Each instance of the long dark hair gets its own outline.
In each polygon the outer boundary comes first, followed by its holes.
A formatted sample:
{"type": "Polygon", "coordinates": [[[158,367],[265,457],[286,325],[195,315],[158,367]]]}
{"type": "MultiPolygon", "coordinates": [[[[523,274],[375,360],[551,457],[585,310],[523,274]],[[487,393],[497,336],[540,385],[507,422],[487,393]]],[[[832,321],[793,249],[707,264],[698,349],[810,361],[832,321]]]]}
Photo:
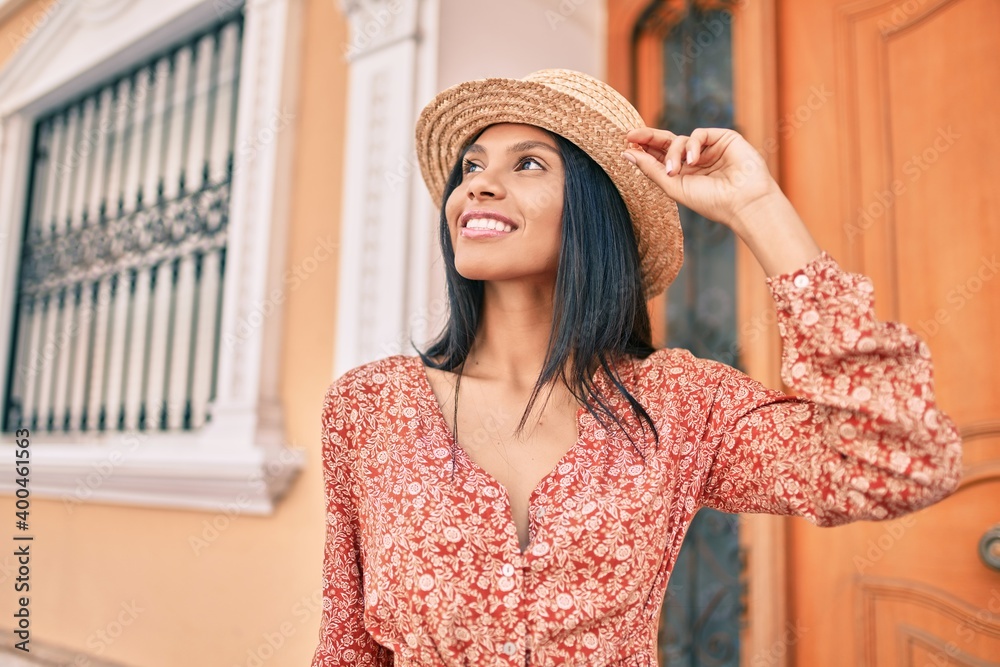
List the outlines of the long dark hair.
{"type": "MultiPolygon", "coordinates": [[[[606,430],[615,422],[642,455],[634,436],[596,388],[592,378],[599,368],[631,406],[631,412],[644,434],[648,425],[658,445],[658,433],[652,418],[624,385],[614,363],[632,357],[645,358],[653,352],[650,322],[642,288],[640,262],[632,221],[621,195],[604,170],[579,147],[557,134],[549,133],[556,143],[564,165],[565,174],[561,245],[554,296],[554,314],[547,355],[517,429],[522,430],[540,392],[558,377],[606,430]]],[[[444,330],[425,352],[417,352],[426,366],[449,371],[458,370],[458,381],[479,327],[484,290],[483,281],[466,279],[458,273],[445,208],[446,202],[463,177],[463,151],[451,170],[441,202],[440,237],[445,267],[450,313],[444,330]]]]}

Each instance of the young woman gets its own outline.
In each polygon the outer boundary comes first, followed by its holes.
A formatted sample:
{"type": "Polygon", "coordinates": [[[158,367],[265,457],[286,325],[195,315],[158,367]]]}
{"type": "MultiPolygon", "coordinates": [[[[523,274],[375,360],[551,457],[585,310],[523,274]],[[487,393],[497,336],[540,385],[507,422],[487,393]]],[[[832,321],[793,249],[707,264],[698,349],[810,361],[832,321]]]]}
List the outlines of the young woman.
{"type": "Polygon", "coordinates": [[[689,137],[644,127],[638,113],[613,89],[589,76],[565,70],[543,70],[521,80],[491,79],[468,82],[444,91],[425,108],[417,125],[417,151],[425,181],[441,208],[441,237],[451,314],[441,337],[419,356],[394,356],[348,371],[327,392],[323,418],[323,461],[327,487],[326,600],[314,665],[476,666],[493,665],[655,666],[656,620],[686,528],[699,507],[803,516],[820,525],[893,518],[940,500],[957,486],[961,444],[952,422],[936,408],[928,348],[909,328],[875,319],[871,281],[842,271],[816,244],[752,147],[732,130],[697,129],[689,137]],[[769,390],[731,367],[695,358],[683,349],[653,350],[645,299],[664,290],[682,264],[682,245],[675,200],[730,227],[749,246],[769,277],[784,344],[783,376],[797,398],[769,390]]]}

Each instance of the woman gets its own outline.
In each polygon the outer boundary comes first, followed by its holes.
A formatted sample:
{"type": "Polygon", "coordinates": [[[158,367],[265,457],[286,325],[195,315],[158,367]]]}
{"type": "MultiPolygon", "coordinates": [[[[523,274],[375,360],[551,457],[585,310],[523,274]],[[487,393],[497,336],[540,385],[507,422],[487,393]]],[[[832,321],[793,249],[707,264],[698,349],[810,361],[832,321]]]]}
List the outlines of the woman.
{"type": "Polygon", "coordinates": [[[441,238],[451,310],[443,335],[420,357],[394,356],[351,370],[329,387],[322,428],[329,519],[324,569],[326,600],[314,665],[576,665],[655,666],[656,625],[665,589],[686,529],[698,508],[799,515],[821,525],[892,518],[936,502],[956,487],[961,447],[954,425],[935,407],[928,347],[905,326],[875,320],[870,280],[843,272],[814,241],[752,147],[732,130],[698,129],[689,137],[644,127],[637,112],[614,90],[586,74],[547,69],[520,80],[492,79],[468,82],[443,92],[425,108],[417,125],[417,149],[423,176],[441,209],[441,238]],[[645,299],[664,290],[681,265],[682,247],[675,200],[732,228],[760,261],[774,296],[784,345],[783,376],[798,398],[771,391],[728,366],[695,358],[684,350],[653,350],[645,299]]]}

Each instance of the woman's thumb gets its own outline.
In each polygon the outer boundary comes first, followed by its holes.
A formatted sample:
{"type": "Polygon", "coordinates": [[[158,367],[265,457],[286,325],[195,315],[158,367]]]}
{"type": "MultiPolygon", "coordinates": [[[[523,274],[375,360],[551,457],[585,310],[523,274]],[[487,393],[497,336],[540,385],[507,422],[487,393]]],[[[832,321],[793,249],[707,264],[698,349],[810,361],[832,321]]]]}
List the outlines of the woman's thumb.
{"type": "Polygon", "coordinates": [[[632,162],[648,178],[656,184],[670,197],[676,201],[679,188],[679,180],[667,175],[665,165],[647,152],[629,148],[622,153],[623,158],[632,162]]]}

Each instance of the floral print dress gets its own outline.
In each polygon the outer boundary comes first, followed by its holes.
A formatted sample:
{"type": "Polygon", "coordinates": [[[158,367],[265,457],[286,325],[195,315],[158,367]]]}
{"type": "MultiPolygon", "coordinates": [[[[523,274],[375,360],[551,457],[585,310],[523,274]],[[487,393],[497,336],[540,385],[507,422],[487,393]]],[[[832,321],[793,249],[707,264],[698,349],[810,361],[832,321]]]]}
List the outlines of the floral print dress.
{"type": "MultiPolygon", "coordinates": [[[[606,429],[583,407],[577,412],[578,440],[530,495],[530,545],[521,552],[505,489],[453,442],[419,357],[394,356],[350,370],[329,387],[324,406],[322,436],[327,509],[323,616],[313,667],[378,665],[402,667],[521,666],[654,667],[658,618],[667,584],[688,526],[699,507],[801,516],[821,526],[892,518],[941,500],[958,485],[962,444],[953,423],[936,407],[929,349],[908,327],[875,320],[871,280],[844,272],[825,252],[798,271],[769,279],[784,345],[781,376],[797,397],[770,390],[730,366],[697,358],[682,349],[663,349],[618,371],[653,419],[661,438],[633,446],[619,429],[606,429]]],[[[628,407],[601,373],[594,380],[621,416],[628,407]]]]}

